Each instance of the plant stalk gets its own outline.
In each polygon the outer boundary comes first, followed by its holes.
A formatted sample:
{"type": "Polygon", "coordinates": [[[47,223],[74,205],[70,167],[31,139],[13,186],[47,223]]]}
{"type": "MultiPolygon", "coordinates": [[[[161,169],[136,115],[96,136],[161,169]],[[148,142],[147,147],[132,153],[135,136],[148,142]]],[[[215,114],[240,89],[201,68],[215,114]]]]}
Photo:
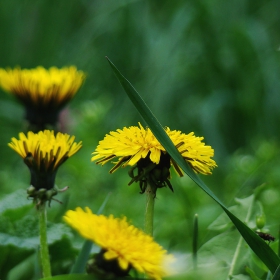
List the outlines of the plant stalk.
{"type": "Polygon", "coordinates": [[[146,194],[146,200],[145,219],[145,225],[144,229],[145,233],[151,235],[149,236],[153,236],[153,226],[154,208],[154,204],[156,193],[154,189],[151,185],[149,182],[145,192],[146,194]]]}
{"type": "Polygon", "coordinates": [[[40,245],[40,258],[43,278],[51,277],[51,270],[49,252],[48,248],[47,235],[47,217],[45,204],[38,206],[39,225],[40,245]]]}
{"type": "Polygon", "coordinates": [[[194,218],[193,233],[193,268],[196,269],[197,269],[197,259],[198,243],[198,214],[195,214],[194,218]]]}

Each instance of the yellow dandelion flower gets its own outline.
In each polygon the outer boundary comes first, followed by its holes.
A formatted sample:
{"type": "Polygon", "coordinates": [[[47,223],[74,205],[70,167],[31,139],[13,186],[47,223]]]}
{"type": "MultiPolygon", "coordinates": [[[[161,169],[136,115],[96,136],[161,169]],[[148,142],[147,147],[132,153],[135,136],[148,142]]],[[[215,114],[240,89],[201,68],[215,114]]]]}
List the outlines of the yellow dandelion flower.
{"type": "MultiPolygon", "coordinates": [[[[129,165],[134,167],[129,175],[133,178],[130,183],[139,181],[142,192],[144,191],[147,181],[152,182],[157,188],[167,185],[172,189],[172,187],[168,179],[171,176],[169,171],[171,164],[179,175],[183,177],[183,172],[173,159],[171,158],[160,143],[153,134],[149,128],[144,128],[139,122],[139,127],[133,126],[121,129],[106,135],[104,139],[100,141],[96,149],[93,153],[92,161],[97,160],[97,164],[103,165],[116,157],[118,160],[110,171],[111,174],[121,166],[125,167],[129,165]],[[133,170],[138,167],[138,176],[133,176],[133,170]]],[[[214,150],[209,146],[205,145],[202,141],[204,137],[196,137],[193,132],[186,134],[176,130],[171,131],[167,126],[165,130],[167,134],[180,153],[186,161],[196,173],[200,173],[206,175],[211,174],[211,170],[217,166],[215,161],[210,157],[214,157],[214,150]]]]}
{"type": "Polygon", "coordinates": [[[19,133],[19,140],[13,137],[8,145],[11,148],[23,158],[31,173],[31,179],[32,193],[30,193],[30,197],[36,197],[37,192],[43,188],[43,193],[54,188],[55,175],[59,166],[78,151],[82,146],[82,142],[76,143],[74,141],[76,137],[61,133],[60,132],[54,135],[54,131],[45,130],[38,133],[28,132],[26,136],[23,132],[19,133]]]}
{"type": "MultiPolygon", "coordinates": [[[[108,217],[101,215],[94,215],[88,207],[84,210],[77,207],[75,211],[70,210],[66,212],[64,219],[69,225],[75,229],[85,238],[92,241],[101,247],[101,252],[104,262],[116,261],[121,272],[127,273],[131,267],[142,273],[146,273],[151,279],[161,280],[160,279],[168,274],[164,267],[164,262],[171,258],[161,246],[154,241],[152,237],[143,232],[127,222],[126,218],[119,219],[115,218],[111,215],[108,217]]],[[[106,264],[102,267],[105,268],[106,264]]]]}
{"type": "Polygon", "coordinates": [[[65,105],[68,101],[72,99],[81,86],[85,78],[85,74],[81,71],[79,71],[73,66],[63,68],[59,69],[55,67],[52,67],[48,70],[40,66],[33,69],[22,69],[18,68],[12,69],[0,69],[0,86],[6,91],[11,93],[25,106],[26,112],[26,118],[31,124],[40,125],[41,131],[45,124],[54,125],[57,121],[59,112],[65,105]]]}

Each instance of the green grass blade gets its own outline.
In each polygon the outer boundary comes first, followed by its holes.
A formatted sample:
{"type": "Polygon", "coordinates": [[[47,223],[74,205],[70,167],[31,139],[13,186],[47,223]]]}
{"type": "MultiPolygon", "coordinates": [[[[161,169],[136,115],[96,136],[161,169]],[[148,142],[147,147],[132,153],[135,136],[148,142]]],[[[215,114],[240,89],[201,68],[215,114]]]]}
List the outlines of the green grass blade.
{"type": "Polygon", "coordinates": [[[88,240],[85,240],[77,258],[72,268],[70,273],[72,274],[79,273],[84,273],[86,269],[86,265],[87,261],[88,261],[92,246],[92,242],[88,240]]]}
{"type": "Polygon", "coordinates": [[[128,96],[155,136],[169,154],[189,177],[204,191],[219,204],[234,224],[238,230],[250,247],[269,269],[274,273],[280,263],[280,259],[268,245],[249,228],[227,209],[227,208],[218,198],[206,185],[193,171],[185,161],[172,142],[157,119],[137,92],[128,80],[123,76],[112,62],[107,58],[108,61],[115,74],[128,96]]]}

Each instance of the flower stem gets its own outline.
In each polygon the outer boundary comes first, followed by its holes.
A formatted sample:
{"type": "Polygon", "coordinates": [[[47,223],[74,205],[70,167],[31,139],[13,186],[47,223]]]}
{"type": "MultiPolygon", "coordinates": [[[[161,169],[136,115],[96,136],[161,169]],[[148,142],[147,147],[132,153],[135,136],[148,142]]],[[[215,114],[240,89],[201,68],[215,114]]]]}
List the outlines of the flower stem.
{"type": "Polygon", "coordinates": [[[149,235],[153,236],[153,225],[154,207],[154,202],[156,194],[155,190],[154,189],[151,185],[152,184],[148,184],[148,185],[145,192],[146,194],[146,200],[145,219],[145,233],[149,234],[149,235]]]}
{"type": "Polygon", "coordinates": [[[194,218],[193,231],[193,268],[196,269],[197,269],[197,259],[198,243],[198,214],[195,214],[194,218]]]}
{"type": "Polygon", "coordinates": [[[45,204],[38,206],[39,224],[40,244],[40,258],[42,269],[42,273],[44,278],[51,277],[51,271],[49,254],[47,238],[47,228],[46,230],[47,217],[45,204]]]}

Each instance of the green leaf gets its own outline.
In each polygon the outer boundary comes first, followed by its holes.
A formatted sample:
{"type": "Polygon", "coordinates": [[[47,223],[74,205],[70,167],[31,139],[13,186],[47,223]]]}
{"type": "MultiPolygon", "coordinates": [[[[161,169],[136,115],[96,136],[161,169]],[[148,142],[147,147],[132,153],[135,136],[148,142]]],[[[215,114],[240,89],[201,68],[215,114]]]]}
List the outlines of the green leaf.
{"type": "MultiPolygon", "coordinates": [[[[231,213],[239,217],[239,219],[246,222],[246,224],[250,224],[253,226],[251,227],[256,227],[255,219],[252,219],[252,215],[251,213],[248,221],[247,217],[248,219],[248,213],[252,211],[254,207],[254,212],[255,216],[258,212],[256,212],[260,209],[255,209],[255,199],[255,195],[251,195],[251,196],[241,199],[237,198],[234,200],[238,203],[237,204],[230,207],[228,209],[231,213]]],[[[230,228],[232,226],[232,222],[228,218],[227,214],[224,211],[220,216],[215,219],[208,227],[209,230],[223,231],[230,228]]]]}
{"type": "Polygon", "coordinates": [[[7,277],[7,280],[13,280],[30,279],[32,278],[32,274],[34,270],[34,265],[36,262],[37,260],[36,255],[35,253],[30,256],[24,259],[10,270],[7,277]]]}
{"type": "Polygon", "coordinates": [[[24,238],[19,237],[3,233],[0,233],[0,245],[5,246],[12,245],[19,248],[31,249],[35,249],[39,244],[38,237],[24,238]]]}
{"type": "Polygon", "coordinates": [[[250,280],[250,277],[246,276],[248,275],[241,274],[239,275],[235,275],[230,278],[232,280],[250,280]]]}
{"type": "Polygon", "coordinates": [[[257,277],[254,271],[248,267],[246,267],[245,270],[250,276],[252,280],[262,280],[258,277],[257,277]]]}
{"type": "Polygon", "coordinates": [[[280,265],[279,265],[275,272],[274,276],[273,276],[272,280],[280,280],[280,265]]]}
{"type": "MultiPolygon", "coordinates": [[[[35,249],[38,245],[39,247],[39,236],[36,235],[28,238],[26,236],[16,235],[4,233],[0,232],[0,245],[5,246],[12,245],[19,248],[28,249],[35,249]]],[[[67,236],[70,237],[72,236],[69,230],[65,225],[61,224],[52,224],[48,229],[48,242],[49,244],[53,244],[55,242],[60,240],[63,236],[67,236]]]]}
{"type": "Polygon", "coordinates": [[[219,204],[231,220],[251,248],[273,273],[276,270],[280,262],[279,258],[270,247],[249,228],[234,215],[227,208],[218,198],[206,185],[193,171],[180,154],[168,136],[159,122],[145,103],[141,97],[130,83],[119,71],[111,61],[107,58],[110,65],[126,93],[155,136],[169,154],[189,177],[203,190],[214,200],[219,204]]]}
{"type": "MultiPolygon", "coordinates": [[[[242,237],[238,233],[236,230],[230,230],[214,237],[202,246],[199,252],[199,257],[204,259],[200,262],[209,265],[212,261],[216,263],[222,260],[226,263],[222,266],[228,270],[223,270],[228,274],[222,276],[216,278],[223,279],[238,279],[244,277],[248,279],[248,276],[241,274],[244,270],[244,266],[248,265],[248,262],[250,259],[251,252],[248,247],[243,245],[244,241],[242,237]]],[[[242,218],[247,224],[255,214],[253,210],[255,205],[255,195],[250,196],[242,199],[236,199],[236,202],[239,204],[232,207],[242,218]]],[[[223,213],[221,216],[226,214],[223,213]]]]}
{"type": "MultiPolygon", "coordinates": [[[[261,265],[262,274],[267,272],[267,267],[256,256],[250,249],[248,246],[244,246],[244,239],[240,236],[236,230],[232,228],[228,231],[218,235],[211,239],[202,246],[199,251],[199,258],[201,263],[200,267],[211,264],[213,266],[217,263],[222,260],[224,261],[223,268],[219,273],[222,273],[227,267],[227,275],[219,275],[218,279],[248,279],[248,276],[244,275],[244,267],[255,264],[257,260],[261,265]]],[[[246,224],[251,223],[253,228],[256,224],[254,218],[259,211],[260,203],[255,200],[255,194],[241,199],[237,198],[235,200],[237,204],[231,207],[245,222],[246,224]]],[[[218,219],[222,216],[226,215],[224,212],[218,219]]],[[[210,225],[215,231],[216,228],[210,225]]]]}
{"type": "Polygon", "coordinates": [[[242,246],[239,247],[239,256],[237,260],[235,260],[235,252],[239,242],[238,237],[240,236],[236,230],[232,230],[217,235],[202,245],[198,252],[198,268],[202,270],[207,270],[209,267],[214,268],[220,268],[216,273],[216,279],[231,279],[234,273],[230,273],[234,265],[234,272],[240,272],[248,260],[248,256],[250,256],[250,252],[248,247],[242,246]]]}
{"type": "Polygon", "coordinates": [[[64,224],[60,223],[55,223],[57,224],[51,224],[51,225],[47,227],[48,239],[48,244],[53,244],[53,243],[62,239],[62,237],[72,237],[72,234],[70,228],[64,224]]]}
{"type": "MultiPolygon", "coordinates": [[[[1,251],[0,258],[0,279],[8,279],[7,275],[13,268],[26,260],[30,255],[34,254],[34,250],[29,250],[18,248],[13,247],[15,246],[0,246],[0,253],[1,251]]],[[[14,277],[10,279],[14,280],[14,277]]],[[[33,268],[34,266],[34,261],[33,263],[33,268]]]]}
{"type": "MultiPolygon", "coordinates": [[[[26,194],[23,190],[19,190],[3,198],[0,202],[0,244],[1,252],[4,252],[4,248],[9,248],[13,252],[26,252],[26,254],[30,254],[30,250],[34,251],[39,246],[38,225],[38,217],[33,205],[26,199],[26,194]]],[[[54,244],[55,242],[60,240],[64,237],[68,237],[72,235],[69,228],[63,224],[54,224],[48,223],[48,241],[49,245],[54,244]]],[[[0,265],[5,262],[0,261],[0,265]]]]}
{"type": "Polygon", "coordinates": [[[27,199],[27,195],[26,190],[24,190],[20,189],[22,190],[18,190],[4,197],[0,202],[0,214],[1,214],[7,210],[12,209],[16,209],[22,207],[27,206],[31,208],[32,207],[32,203],[31,201],[27,199]]]}

